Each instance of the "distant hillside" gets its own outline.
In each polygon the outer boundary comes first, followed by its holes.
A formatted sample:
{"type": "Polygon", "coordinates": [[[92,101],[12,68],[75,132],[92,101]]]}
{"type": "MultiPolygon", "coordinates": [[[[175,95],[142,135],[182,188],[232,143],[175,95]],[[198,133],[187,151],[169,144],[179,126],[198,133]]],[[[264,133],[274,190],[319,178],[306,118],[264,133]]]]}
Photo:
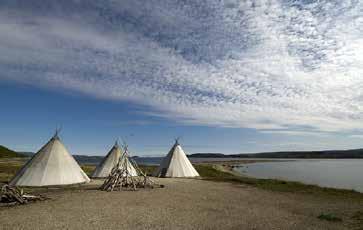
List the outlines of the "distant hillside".
{"type": "MultiPolygon", "coordinates": [[[[79,155],[73,155],[73,156],[78,163],[81,164],[89,164],[94,165],[99,164],[102,160],[104,156],[97,156],[79,155]]],[[[18,152],[22,155],[26,157],[31,157],[36,153],[32,152],[18,152]]]]}
{"type": "Polygon", "coordinates": [[[238,154],[228,155],[217,153],[218,154],[208,153],[202,153],[192,154],[188,157],[209,157],[220,158],[224,157],[229,158],[227,157],[236,158],[305,158],[328,159],[326,158],[334,159],[338,159],[355,158],[353,159],[363,158],[363,149],[353,149],[351,150],[336,150],[314,151],[292,151],[270,152],[257,153],[243,154],[238,154]]]}
{"type": "Polygon", "coordinates": [[[78,163],[81,164],[87,164],[96,165],[100,163],[104,157],[105,156],[95,156],[79,155],[73,155],[73,156],[78,163]]]}
{"type": "Polygon", "coordinates": [[[32,152],[17,152],[20,154],[25,156],[26,157],[31,157],[36,153],[32,152]]]}
{"type": "Polygon", "coordinates": [[[193,153],[195,154],[188,155],[188,157],[203,158],[222,158],[229,157],[231,156],[220,153],[193,153]]]}
{"type": "Polygon", "coordinates": [[[249,158],[257,157],[255,158],[322,158],[320,159],[329,158],[337,159],[352,158],[363,158],[363,149],[353,149],[351,150],[337,150],[315,151],[304,151],[282,152],[271,152],[252,154],[236,154],[240,157],[249,158]]]}
{"type": "Polygon", "coordinates": [[[20,157],[25,157],[25,156],[21,154],[7,148],[1,145],[0,146],[0,158],[5,158],[20,157]]]}

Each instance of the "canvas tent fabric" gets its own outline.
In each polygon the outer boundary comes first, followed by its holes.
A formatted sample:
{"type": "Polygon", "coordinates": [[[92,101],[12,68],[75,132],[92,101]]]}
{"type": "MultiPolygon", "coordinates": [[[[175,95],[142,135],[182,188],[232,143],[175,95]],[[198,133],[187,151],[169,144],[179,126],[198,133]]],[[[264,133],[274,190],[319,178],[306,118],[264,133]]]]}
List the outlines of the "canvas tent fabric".
{"type": "Polygon", "coordinates": [[[80,167],[73,157],[67,150],[61,141],[57,134],[56,134],[24,165],[10,182],[9,186],[30,186],[34,187],[41,186],[64,185],[86,183],[90,181],[88,177],[80,167]]]}
{"type": "Polygon", "coordinates": [[[187,157],[180,144],[179,144],[177,140],[176,142],[167,155],[162,161],[158,169],[155,171],[154,176],[161,177],[195,177],[199,176],[199,174],[195,169],[187,157]]]}
{"type": "Polygon", "coordinates": [[[118,144],[117,141],[115,144],[109,152],[103,159],[101,163],[97,166],[91,177],[96,178],[104,178],[108,177],[111,172],[111,171],[117,164],[121,156],[121,149],[118,144]]]}
{"type": "Polygon", "coordinates": [[[135,168],[131,162],[130,161],[129,156],[127,152],[128,151],[124,151],[124,152],[120,158],[119,161],[120,159],[119,169],[124,169],[125,167],[127,171],[130,176],[138,176],[138,174],[135,168]]]}

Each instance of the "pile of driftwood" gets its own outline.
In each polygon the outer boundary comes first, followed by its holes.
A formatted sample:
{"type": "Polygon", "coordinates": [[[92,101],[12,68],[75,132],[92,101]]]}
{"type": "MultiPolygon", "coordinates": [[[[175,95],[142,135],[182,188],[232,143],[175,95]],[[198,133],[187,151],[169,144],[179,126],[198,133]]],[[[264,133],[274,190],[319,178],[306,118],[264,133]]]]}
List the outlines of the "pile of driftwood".
{"type": "Polygon", "coordinates": [[[18,188],[19,187],[10,187],[9,185],[5,185],[1,188],[0,199],[0,203],[2,203],[6,205],[27,204],[29,202],[44,200],[45,200],[45,197],[26,194],[24,194],[23,190],[18,188]]]}
{"type": "Polygon", "coordinates": [[[100,188],[101,190],[108,191],[113,191],[116,189],[120,191],[123,190],[128,190],[135,191],[139,188],[144,188],[165,187],[157,184],[153,181],[139,168],[137,164],[133,159],[129,157],[129,156],[126,144],[124,147],[124,151],[119,160],[117,164],[112,170],[110,174],[100,188]],[[135,177],[135,170],[137,175],[135,177]]]}

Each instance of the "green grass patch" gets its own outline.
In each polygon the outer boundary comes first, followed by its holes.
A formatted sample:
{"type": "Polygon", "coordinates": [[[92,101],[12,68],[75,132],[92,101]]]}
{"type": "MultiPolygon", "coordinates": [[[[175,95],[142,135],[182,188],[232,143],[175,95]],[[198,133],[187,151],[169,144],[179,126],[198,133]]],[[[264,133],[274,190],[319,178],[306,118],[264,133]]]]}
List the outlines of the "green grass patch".
{"type": "Polygon", "coordinates": [[[359,230],[357,229],[363,230],[363,211],[357,211],[352,214],[351,219],[353,222],[351,226],[351,229],[355,229],[359,230]]]}
{"type": "Polygon", "coordinates": [[[352,217],[352,219],[359,221],[363,223],[363,211],[358,211],[354,213],[352,217]]]}
{"type": "Polygon", "coordinates": [[[261,179],[248,177],[237,175],[231,173],[226,171],[222,171],[219,167],[215,165],[205,164],[198,164],[200,165],[195,165],[195,167],[203,179],[217,181],[223,181],[244,184],[267,190],[283,192],[303,193],[310,194],[328,196],[326,195],[339,197],[359,199],[363,201],[363,194],[352,190],[339,189],[329,188],[320,187],[315,185],[309,185],[298,182],[294,182],[278,180],[274,179],[261,179]]]}
{"type": "Polygon", "coordinates": [[[320,214],[317,218],[321,220],[324,220],[334,222],[341,222],[342,220],[342,218],[338,217],[333,214],[330,213],[326,214],[322,213],[324,214],[320,214]]]}
{"type": "Polygon", "coordinates": [[[82,170],[90,177],[94,170],[95,170],[96,166],[94,165],[81,165],[82,170]]]}
{"type": "Polygon", "coordinates": [[[140,169],[142,170],[147,174],[145,175],[151,176],[152,176],[152,175],[157,168],[158,166],[143,165],[139,165],[140,169]]]}
{"type": "Polygon", "coordinates": [[[231,180],[236,177],[232,174],[221,170],[216,167],[218,166],[212,165],[198,164],[200,165],[194,165],[194,166],[202,178],[213,179],[217,180],[219,179],[224,180],[226,179],[231,180]]]}
{"type": "Polygon", "coordinates": [[[0,161],[0,183],[6,183],[10,180],[12,179],[12,178],[16,173],[23,165],[26,162],[22,160],[17,160],[13,159],[15,160],[4,160],[0,161]]]}

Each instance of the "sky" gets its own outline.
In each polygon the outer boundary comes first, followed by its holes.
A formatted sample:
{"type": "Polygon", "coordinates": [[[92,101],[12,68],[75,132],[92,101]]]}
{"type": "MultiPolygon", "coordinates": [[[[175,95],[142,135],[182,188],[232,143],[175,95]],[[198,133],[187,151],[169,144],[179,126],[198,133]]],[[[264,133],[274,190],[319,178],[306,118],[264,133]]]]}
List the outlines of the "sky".
{"type": "Polygon", "coordinates": [[[135,155],[156,156],[165,154],[178,136],[187,153],[204,152],[242,153],[263,151],[341,149],[363,148],[363,2],[358,0],[190,0],[103,0],[44,1],[38,0],[0,0],[0,144],[19,151],[37,151],[53,134],[56,127],[62,127],[61,137],[72,154],[105,155],[116,139],[125,140],[135,155]]]}

